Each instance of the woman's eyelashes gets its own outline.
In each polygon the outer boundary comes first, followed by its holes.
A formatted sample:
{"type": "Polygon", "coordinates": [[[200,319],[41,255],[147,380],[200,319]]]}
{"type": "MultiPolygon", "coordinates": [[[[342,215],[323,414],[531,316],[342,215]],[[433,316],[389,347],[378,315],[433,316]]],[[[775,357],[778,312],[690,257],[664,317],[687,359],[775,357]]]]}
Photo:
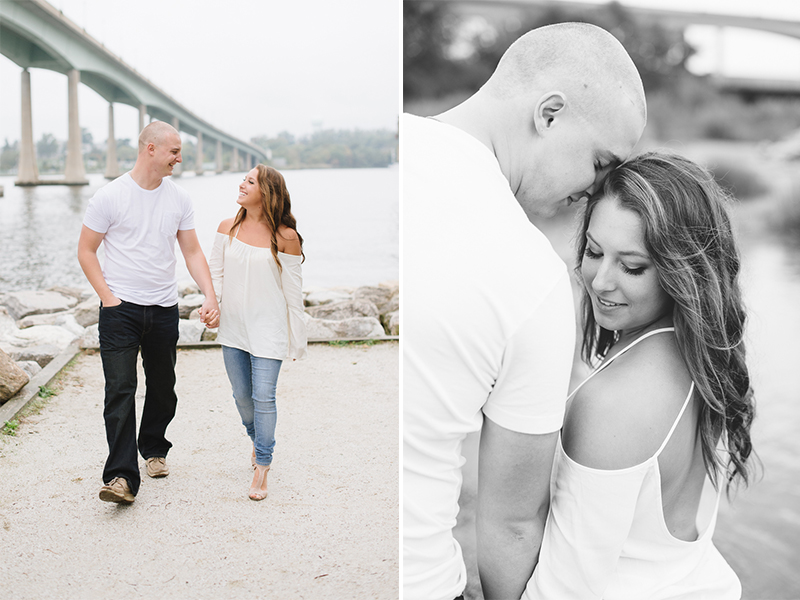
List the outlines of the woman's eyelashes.
{"type": "MultiPolygon", "coordinates": [[[[637,276],[642,275],[645,271],[647,267],[646,266],[636,267],[631,267],[620,261],[620,266],[623,272],[630,275],[637,276]]],[[[602,258],[603,254],[599,252],[594,251],[587,245],[583,254],[590,260],[596,260],[602,258]]]]}

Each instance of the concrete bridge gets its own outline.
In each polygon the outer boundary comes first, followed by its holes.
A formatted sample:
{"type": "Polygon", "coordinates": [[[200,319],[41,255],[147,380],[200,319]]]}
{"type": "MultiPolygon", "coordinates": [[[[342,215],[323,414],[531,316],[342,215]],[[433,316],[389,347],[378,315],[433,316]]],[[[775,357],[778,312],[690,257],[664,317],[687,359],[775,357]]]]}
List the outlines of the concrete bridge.
{"type": "MultiPolygon", "coordinates": [[[[171,123],[176,129],[197,137],[197,158],[195,168],[197,174],[203,174],[203,142],[216,143],[216,173],[223,172],[223,145],[232,149],[231,170],[250,169],[256,160],[264,160],[266,156],[261,148],[225,133],[188,110],[107,49],[45,0],[0,0],[0,52],[21,67],[21,135],[17,185],[39,185],[45,183],[80,185],[87,184],[81,148],[81,131],[78,108],[78,84],[82,83],[95,91],[109,103],[109,121],[106,178],[113,178],[119,175],[114,132],[114,103],[128,104],[139,110],[139,131],[145,126],[146,117],[171,123]],[[56,182],[39,180],[32,129],[31,89],[30,68],[41,68],[65,74],[68,79],[68,137],[65,178],[56,182]]],[[[180,164],[175,167],[175,175],[180,175],[180,164]]]]}
{"type": "MultiPolygon", "coordinates": [[[[627,12],[644,19],[654,21],[669,27],[684,28],[690,25],[710,25],[718,28],[731,27],[762,31],[800,39],[800,21],[752,16],[646,7],[629,4],[622,0],[620,3],[627,12]]],[[[569,8],[589,13],[605,8],[611,2],[599,3],[586,2],[578,0],[438,0],[452,4],[457,11],[464,13],[506,13],[510,10],[523,11],[528,9],[569,8]]],[[[800,95],[800,80],[784,80],[726,77],[718,70],[712,76],[712,82],[720,89],[733,92],[747,97],[761,95],[800,95]]],[[[719,52],[724,53],[724,42],[720,35],[719,52]]]]}

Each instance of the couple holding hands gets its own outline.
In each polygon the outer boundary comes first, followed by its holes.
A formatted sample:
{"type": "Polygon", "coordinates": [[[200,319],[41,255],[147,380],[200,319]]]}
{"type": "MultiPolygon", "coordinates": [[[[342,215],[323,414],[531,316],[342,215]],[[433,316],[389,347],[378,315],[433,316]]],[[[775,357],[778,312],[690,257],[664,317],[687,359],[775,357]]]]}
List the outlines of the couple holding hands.
{"type": "Polygon", "coordinates": [[[237,408],[254,448],[250,459],[254,472],[247,496],[254,501],[267,497],[267,473],[272,462],[276,420],[275,391],[282,360],[304,358],[307,349],[302,292],[303,239],[298,233],[285,180],[277,170],[260,164],[249,172],[239,186],[237,215],[220,223],[208,264],[195,233],[193,208],[188,193],[168,178],[181,158],[181,138],[175,128],[156,120],[141,130],[137,160],[132,170],[99,189],[88,203],[78,246],[78,258],[85,275],[100,298],[99,339],[105,382],[104,419],[109,452],[104,469],[100,500],[126,504],[133,502],[141,484],[137,452],[145,459],[147,475],[158,478],[169,474],[166,458],[171,445],[164,434],[176,411],[175,370],[179,323],[178,292],[175,277],[175,243],[177,239],[189,271],[205,297],[199,316],[208,328],[219,327],[218,337],[237,408]],[[137,385],[137,356],[141,352],[146,381],[146,392],[138,438],[136,434],[135,397],[137,385]],[[102,268],[96,252],[102,242],[106,251],[102,268]]]}

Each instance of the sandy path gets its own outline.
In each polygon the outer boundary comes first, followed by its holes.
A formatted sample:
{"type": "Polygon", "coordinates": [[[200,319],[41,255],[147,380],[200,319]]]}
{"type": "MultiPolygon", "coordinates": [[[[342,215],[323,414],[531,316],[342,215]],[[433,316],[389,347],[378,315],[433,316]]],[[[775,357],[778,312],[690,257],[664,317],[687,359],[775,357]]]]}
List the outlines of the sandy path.
{"type": "Polygon", "coordinates": [[[168,457],[171,474],[163,479],[147,478],[141,458],[142,484],[134,505],[124,506],[101,502],[97,497],[106,450],[102,416],[102,372],[99,354],[79,356],[62,378],[61,390],[38,415],[27,417],[15,436],[0,440],[0,568],[2,596],[16,599],[163,598],[398,598],[398,343],[365,346],[310,345],[306,361],[284,364],[279,380],[277,441],[267,500],[253,503],[246,496],[252,472],[249,463],[250,444],[232,400],[219,349],[181,350],[178,357],[178,413],[167,434],[174,445],[168,457]]]}

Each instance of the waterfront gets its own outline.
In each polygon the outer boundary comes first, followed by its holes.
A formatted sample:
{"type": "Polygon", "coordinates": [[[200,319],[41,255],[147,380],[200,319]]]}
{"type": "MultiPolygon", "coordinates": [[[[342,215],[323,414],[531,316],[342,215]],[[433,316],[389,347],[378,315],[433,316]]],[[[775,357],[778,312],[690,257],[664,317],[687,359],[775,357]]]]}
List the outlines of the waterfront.
{"type": "MultiPolygon", "coordinates": [[[[305,241],[304,285],[305,289],[368,285],[398,279],[399,169],[395,165],[385,169],[326,169],[288,170],[284,172],[299,230],[305,241]]],[[[54,286],[89,287],[76,259],[77,244],[84,212],[90,198],[107,181],[100,175],[88,175],[90,185],[81,187],[49,186],[22,188],[14,186],[14,177],[0,177],[6,193],[0,200],[0,292],[48,288],[54,286]]],[[[194,204],[196,231],[207,257],[212,249],[214,233],[220,221],[235,214],[238,185],[245,173],[206,174],[200,177],[187,173],[174,180],[189,192],[194,204]]],[[[176,277],[181,280],[190,278],[183,262],[179,257],[176,277]]]]}

